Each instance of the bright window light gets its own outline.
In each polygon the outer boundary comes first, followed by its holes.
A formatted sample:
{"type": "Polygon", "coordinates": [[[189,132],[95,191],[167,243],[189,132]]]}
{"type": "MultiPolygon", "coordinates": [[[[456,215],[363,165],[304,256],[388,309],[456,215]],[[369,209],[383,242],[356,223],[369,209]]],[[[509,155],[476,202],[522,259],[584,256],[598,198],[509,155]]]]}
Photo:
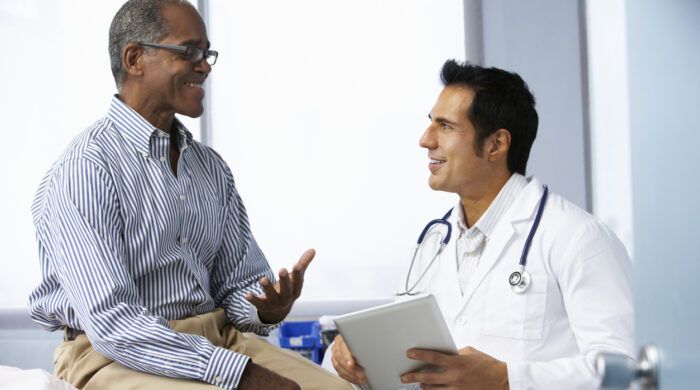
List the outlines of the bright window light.
{"type": "Polygon", "coordinates": [[[317,256],[307,272],[302,300],[316,300],[387,297],[396,292],[418,235],[427,221],[441,216],[457,201],[453,196],[428,189],[427,151],[418,146],[419,138],[429,122],[427,117],[442,88],[438,73],[445,59],[465,57],[462,0],[361,0],[342,2],[320,0],[248,2],[210,1],[209,33],[212,46],[221,53],[211,76],[211,143],[230,165],[248,211],[252,230],[273,268],[291,267],[307,247],[317,248],[317,256]]]}

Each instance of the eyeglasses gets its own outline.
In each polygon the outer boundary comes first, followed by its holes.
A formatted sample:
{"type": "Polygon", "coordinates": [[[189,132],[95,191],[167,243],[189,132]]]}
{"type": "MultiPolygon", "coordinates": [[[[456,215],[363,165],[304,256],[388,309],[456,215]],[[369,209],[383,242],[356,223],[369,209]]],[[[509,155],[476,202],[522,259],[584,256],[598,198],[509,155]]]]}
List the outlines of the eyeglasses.
{"type": "Polygon", "coordinates": [[[218,52],[213,50],[205,50],[197,47],[187,46],[180,46],[168,45],[152,43],[140,42],[136,43],[142,46],[169,49],[183,52],[188,60],[193,63],[198,63],[204,58],[206,58],[206,61],[210,66],[215,64],[218,57],[218,52]]]}

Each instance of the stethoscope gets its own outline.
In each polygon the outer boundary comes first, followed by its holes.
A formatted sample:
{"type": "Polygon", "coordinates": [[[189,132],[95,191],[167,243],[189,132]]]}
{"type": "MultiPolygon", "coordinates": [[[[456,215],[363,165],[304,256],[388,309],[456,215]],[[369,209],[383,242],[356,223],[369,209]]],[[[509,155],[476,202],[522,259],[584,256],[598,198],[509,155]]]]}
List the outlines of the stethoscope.
{"type": "MultiPolygon", "coordinates": [[[[417,245],[413,253],[405,285],[405,292],[395,294],[399,296],[407,295],[411,296],[419,294],[421,292],[413,292],[423,278],[444,249],[451,238],[452,227],[448,220],[453,210],[452,208],[441,218],[430,221],[425,227],[418,238],[417,245]],[[433,226],[440,224],[447,226],[447,232],[442,241],[437,251],[425,269],[416,282],[409,288],[410,277],[416,257],[424,238],[427,233],[433,226]]],[[[529,249],[534,235],[537,230],[548,194],[548,187],[543,185],[544,191],[540,201],[535,219],[527,237],[519,262],[519,268],[510,274],[508,281],[512,291],[518,294],[522,294],[527,290],[531,283],[531,279],[529,274],[525,269],[529,249]]]]}

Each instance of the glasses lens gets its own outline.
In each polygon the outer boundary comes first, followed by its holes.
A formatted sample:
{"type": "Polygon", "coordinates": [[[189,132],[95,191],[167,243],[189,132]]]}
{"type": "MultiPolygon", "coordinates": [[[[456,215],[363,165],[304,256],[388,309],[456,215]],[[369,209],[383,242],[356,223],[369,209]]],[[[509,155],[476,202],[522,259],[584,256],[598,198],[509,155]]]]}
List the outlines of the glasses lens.
{"type": "Polygon", "coordinates": [[[203,50],[195,47],[188,47],[185,53],[189,61],[193,63],[197,63],[201,61],[203,56],[203,50]]]}
{"type": "Polygon", "coordinates": [[[206,52],[206,60],[209,65],[213,65],[216,63],[218,56],[218,52],[216,51],[210,50],[206,52]]]}

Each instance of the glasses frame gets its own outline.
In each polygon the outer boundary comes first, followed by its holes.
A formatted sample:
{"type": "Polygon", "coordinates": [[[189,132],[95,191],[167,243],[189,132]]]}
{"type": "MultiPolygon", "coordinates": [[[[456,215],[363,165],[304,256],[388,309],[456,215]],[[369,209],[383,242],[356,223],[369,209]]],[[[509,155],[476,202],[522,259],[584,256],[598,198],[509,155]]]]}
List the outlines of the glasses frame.
{"type": "Polygon", "coordinates": [[[184,52],[189,62],[196,64],[202,61],[204,58],[211,67],[215,64],[218,58],[218,52],[214,50],[205,50],[197,47],[191,46],[181,46],[161,44],[145,42],[136,42],[138,45],[148,47],[160,48],[179,51],[184,52]],[[209,58],[213,58],[213,62],[209,62],[209,58]]]}

